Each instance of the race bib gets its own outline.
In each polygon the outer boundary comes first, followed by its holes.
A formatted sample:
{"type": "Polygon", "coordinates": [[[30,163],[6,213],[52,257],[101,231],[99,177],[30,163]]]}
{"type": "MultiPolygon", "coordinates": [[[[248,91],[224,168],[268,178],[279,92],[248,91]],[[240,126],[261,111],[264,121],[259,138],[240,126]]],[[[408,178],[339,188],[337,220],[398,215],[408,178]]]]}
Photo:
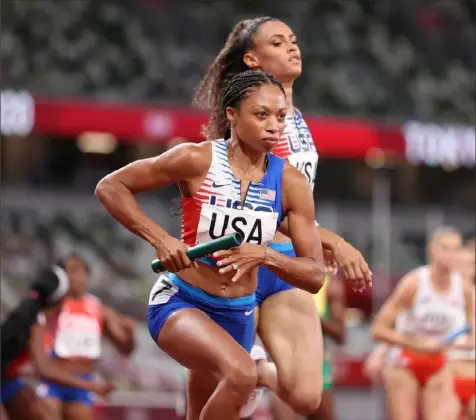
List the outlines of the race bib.
{"type": "Polygon", "coordinates": [[[149,297],[149,305],[155,305],[166,304],[180,289],[173,283],[170,280],[166,275],[160,275],[156,282],[152,288],[149,297]]]}
{"type": "Polygon", "coordinates": [[[255,211],[247,209],[239,210],[230,208],[214,206],[209,204],[203,204],[202,206],[198,228],[197,239],[197,243],[205,243],[223,236],[237,232],[243,236],[244,242],[258,244],[268,245],[272,240],[276,232],[277,228],[278,213],[269,208],[265,211],[255,211]]]}
{"type": "Polygon", "coordinates": [[[316,152],[301,152],[289,155],[287,159],[288,159],[289,163],[299,170],[302,174],[306,176],[309,185],[312,191],[314,188],[315,180],[317,169],[318,160],[318,156],[316,152]]]}
{"type": "Polygon", "coordinates": [[[78,357],[92,359],[99,359],[101,352],[101,331],[97,320],[93,317],[81,314],[71,314],[66,312],[60,315],[58,322],[58,327],[54,347],[55,354],[63,358],[73,358],[78,357]]]}

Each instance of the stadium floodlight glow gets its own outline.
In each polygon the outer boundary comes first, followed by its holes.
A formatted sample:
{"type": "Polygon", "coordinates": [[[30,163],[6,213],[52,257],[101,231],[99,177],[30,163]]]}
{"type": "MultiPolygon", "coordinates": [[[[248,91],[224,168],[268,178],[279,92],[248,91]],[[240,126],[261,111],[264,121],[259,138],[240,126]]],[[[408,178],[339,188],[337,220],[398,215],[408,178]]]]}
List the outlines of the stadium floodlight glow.
{"type": "Polygon", "coordinates": [[[115,136],[110,133],[96,132],[85,132],[78,136],[76,141],[78,149],[83,153],[100,154],[109,154],[114,152],[117,148],[117,140],[115,136]]]}

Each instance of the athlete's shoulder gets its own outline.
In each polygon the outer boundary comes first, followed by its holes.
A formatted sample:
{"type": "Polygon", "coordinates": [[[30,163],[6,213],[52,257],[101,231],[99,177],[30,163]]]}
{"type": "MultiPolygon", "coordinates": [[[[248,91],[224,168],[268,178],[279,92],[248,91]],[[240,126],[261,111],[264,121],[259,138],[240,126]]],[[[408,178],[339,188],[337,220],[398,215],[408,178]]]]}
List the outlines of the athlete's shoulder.
{"type": "Polygon", "coordinates": [[[411,297],[415,295],[418,289],[420,272],[421,267],[411,271],[401,278],[397,285],[396,291],[407,296],[411,297]]]}
{"type": "Polygon", "coordinates": [[[206,169],[210,165],[212,153],[212,145],[211,141],[206,141],[199,143],[184,143],[174,146],[163,154],[157,157],[157,165],[160,162],[165,162],[172,167],[176,167],[186,171],[189,174],[199,172],[206,169]]]}
{"type": "Polygon", "coordinates": [[[464,293],[472,298],[475,292],[475,287],[474,283],[470,279],[466,279],[461,276],[461,281],[464,293]]]}
{"type": "Polygon", "coordinates": [[[295,182],[299,183],[304,182],[306,186],[308,186],[308,182],[306,176],[303,174],[294,166],[286,159],[282,159],[284,160],[283,173],[283,181],[285,180],[292,183],[295,182]]]}
{"type": "Polygon", "coordinates": [[[86,302],[88,302],[96,304],[102,305],[102,300],[98,297],[90,293],[89,293],[84,296],[85,303],[86,302]]]}
{"type": "Polygon", "coordinates": [[[312,207],[312,211],[314,211],[313,204],[314,203],[311,190],[309,187],[308,181],[305,175],[304,175],[286,160],[284,163],[282,178],[282,186],[284,207],[293,207],[298,206],[307,208],[306,204],[310,204],[312,207]]]}
{"type": "Polygon", "coordinates": [[[196,143],[190,142],[182,143],[173,147],[166,152],[168,154],[173,154],[180,157],[184,159],[192,160],[203,157],[207,157],[211,155],[212,145],[212,141],[202,141],[204,142],[196,143]]]}

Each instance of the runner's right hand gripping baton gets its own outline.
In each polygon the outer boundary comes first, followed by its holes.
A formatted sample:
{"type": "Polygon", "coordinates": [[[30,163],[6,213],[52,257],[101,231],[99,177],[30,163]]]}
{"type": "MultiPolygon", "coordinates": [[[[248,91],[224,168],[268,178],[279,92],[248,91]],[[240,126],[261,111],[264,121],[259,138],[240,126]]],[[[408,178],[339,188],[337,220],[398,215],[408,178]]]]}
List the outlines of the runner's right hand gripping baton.
{"type": "MultiPolygon", "coordinates": [[[[235,233],[221,237],[206,243],[201,244],[191,247],[186,250],[186,254],[192,261],[199,258],[212,254],[217,251],[221,250],[230,249],[240,245],[243,241],[243,237],[239,233],[235,233]]],[[[157,273],[165,271],[165,266],[164,268],[159,259],[154,259],[151,264],[152,270],[157,273]]]]}

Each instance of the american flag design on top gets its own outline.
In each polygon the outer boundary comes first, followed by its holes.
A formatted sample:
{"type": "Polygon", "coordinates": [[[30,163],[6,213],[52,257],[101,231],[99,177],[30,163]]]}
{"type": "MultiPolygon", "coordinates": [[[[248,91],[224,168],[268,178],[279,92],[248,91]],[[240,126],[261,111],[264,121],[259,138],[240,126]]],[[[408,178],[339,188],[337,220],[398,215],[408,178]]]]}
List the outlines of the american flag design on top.
{"type": "Polygon", "coordinates": [[[202,243],[233,232],[240,232],[244,237],[246,242],[267,244],[272,240],[279,224],[282,220],[282,202],[281,183],[284,160],[269,153],[268,165],[265,175],[260,182],[252,182],[248,189],[245,201],[241,203],[240,180],[235,178],[228,161],[227,154],[228,141],[218,140],[211,142],[212,152],[212,161],[206,177],[200,189],[193,197],[187,198],[183,197],[182,239],[187,245],[192,246],[198,243],[202,243]]]}
{"type": "Polygon", "coordinates": [[[307,125],[301,114],[298,110],[294,110],[294,114],[287,114],[285,122],[285,128],[282,136],[280,140],[273,150],[273,154],[287,160],[301,172],[306,176],[311,189],[314,189],[315,178],[317,169],[318,159],[318,153],[315,146],[314,141],[307,125]]]}
{"type": "Polygon", "coordinates": [[[261,189],[260,192],[260,199],[263,200],[267,200],[274,201],[276,196],[276,192],[273,190],[265,189],[261,189]]]}

